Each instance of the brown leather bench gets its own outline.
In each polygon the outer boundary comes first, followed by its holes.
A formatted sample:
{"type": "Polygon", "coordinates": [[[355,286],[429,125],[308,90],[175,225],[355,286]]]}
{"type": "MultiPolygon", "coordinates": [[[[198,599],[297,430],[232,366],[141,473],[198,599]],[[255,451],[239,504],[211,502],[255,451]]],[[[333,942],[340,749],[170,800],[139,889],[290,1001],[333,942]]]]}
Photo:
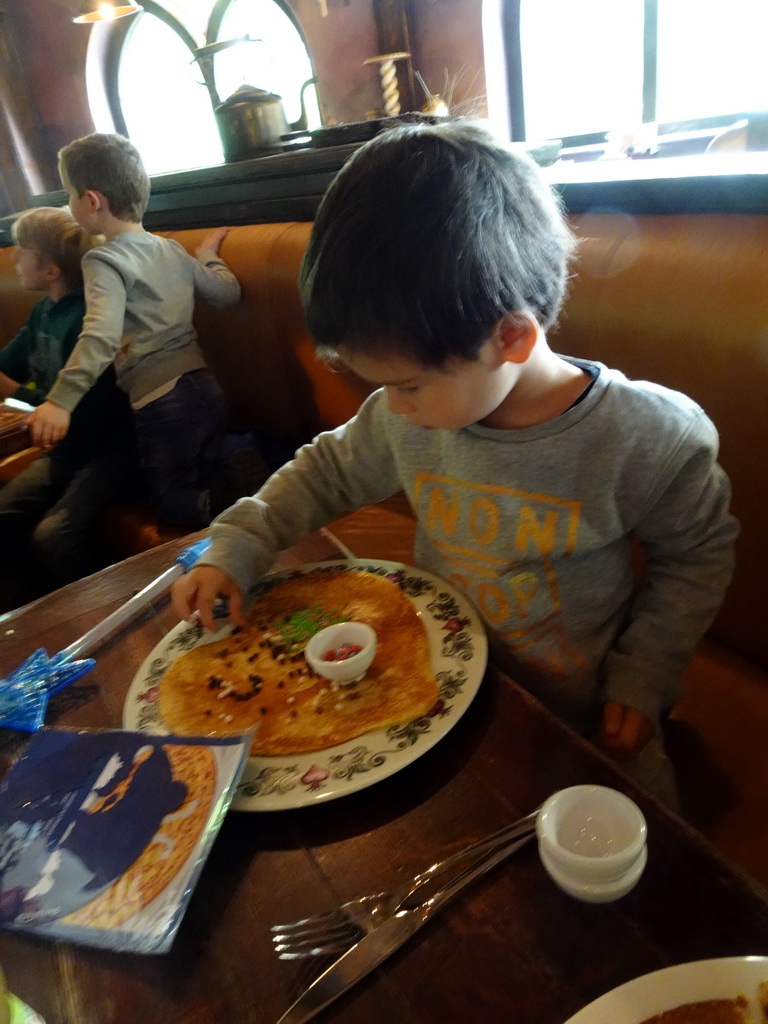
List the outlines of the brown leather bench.
{"type": "MultiPolygon", "coordinates": [[[[764,583],[768,561],[768,535],[764,523],[768,499],[768,475],[764,470],[763,447],[768,431],[768,218],[735,215],[631,216],[599,213],[573,219],[582,244],[571,293],[552,343],[555,350],[605,361],[634,377],[649,379],[688,393],[706,409],[721,433],[721,461],[733,483],[733,508],[741,523],[737,571],[721,612],[687,674],[685,696],[674,712],[670,733],[683,787],[683,807],[687,815],[756,874],[768,879],[768,821],[763,813],[768,799],[768,760],[763,753],[768,727],[768,593],[764,583]]],[[[366,388],[343,374],[332,373],[317,359],[302,320],[295,279],[311,227],[307,222],[234,226],[221,251],[243,285],[243,302],[228,311],[201,307],[195,316],[205,352],[227,395],[233,430],[261,430],[300,442],[347,419],[357,408],[366,388]]],[[[340,519],[332,528],[356,555],[375,558],[410,559],[413,525],[407,504],[396,498],[380,507],[363,509],[340,519]]],[[[144,506],[111,510],[104,520],[110,544],[117,559],[168,538],[144,506]]],[[[0,250],[0,345],[23,323],[35,296],[20,291],[12,264],[12,250],[0,250]]],[[[169,233],[191,251],[204,230],[183,230],[169,233]]]]}
{"type": "MultiPolygon", "coordinates": [[[[225,240],[220,251],[242,284],[242,299],[236,307],[221,311],[201,304],[194,315],[205,354],[226,395],[229,412],[229,428],[234,432],[258,431],[276,439],[288,450],[311,439],[318,431],[338,425],[355,413],[367,389],[342,374],[332,372],[315,357],[313,345],[304,327],[295,283],[311,225],[305,222],[236,226],[225,240]]],[[[102,518],[103,536],[116,561],[189,531],[159,523],[144,502],[109,509],[102,518]]],[[[13,265],[13,248],[0,249],[0,346],[6,343],[23,324],[38,295],[21,290],[13,265]]],[[[206,232],[202,230],[164,232],[192,251],[206,232]]],[[[0,479],[10,477],[38,453],[34,449],[4,466],[0,459],[0,479]]]]}
{"type": "MultiPolygon", "coordinates": [[[[763,583],[768,562],[768,534],[763,523],[768,502],[768,477],[762,470],[760,456],[768,426],[768,217],[698,215],[630,217],[626,215],[596,214],[573,219],[582,240],[577,274],[552,344],[561,351],[603,360],[635,377],[644,377],[684,391],[702,404],[721,432],[721,460],[733,484],[733,508],[742,525],[735,579],[711,636],[768,669],[768,591],[763,583]]],[[[222,246],[222,253],[242,284],[243,298],[236,307],[222,311],[201,305],[195,316],[205,354],[226,393],[233,431],[257,430],[302,444],[317,432],[340,424],[355,412],[367,389],[348,375],[332,372],[316,357],[299,308],[296,278],[311,226],[308,222],[234,226],[222,246]]],[[[0,249],[0,346],[22,325],[36,296],[21,289],[13,267],[12,248],[0,249]]],[[[127,555],[166,538],[143,506],[111,517],[115,550],[127,555]]],[[[166,232],[191,251],[205,233],[202,229],[166,232]]]]}
{"type": "Polygon", "coordinates": [[[722,464],[733,485],[733,510],[741,524],[735,575],[721,611],[686,674],[684,694],[669,724],[670,746],[677,765],[685,814],[754,874],[768,882],[768,758],[765,753],[768,730],[768,532],[766,528],[768,477],[764,467],[768,422],[768,216],[718,215],[666,215],[633,217],[622,214],[598,213],[574,218],[574,225],[583,242],[570,297],[552,342],[557,351],[597,359],[621,369],[631,377],[649,379],[687,393],[702,405],[720,431],[722,464]]]}
{"type": "MultiPolygon", "coordinates": [[[[768,670],[768,591],[763,583],[768,562],[768,534],[763,523],[768,502],[768,479],[761,466],[761,451],[768,429],[768,217],[698,215],[633,217],[600,213],[573,219],[582,241],[575,279],[552,344],[559,351],[600,359],[629,373],[685,391],[704,406],[721,433],[721,460],[733,484],[733,508],[742,525],[735,578],[711,637],[768,670]]],[[[316,356],[300,311],[296,278],[311,226],[303,222],[238,226],[231,229],[220,250],[242,284],[243,300],[232,309],[197,308],[196,321],[205,353],[227,396],[232,431],[258,430],[298,444],[354,415],[367,388],[350,376],[330,371],[316,356]]],[[[110,513],[111,542],[121,558],[167,538],[168,532],[157,527],[148,508],[139,506],[110,513]]],[[[0,346],[20,328],[37,296],[21,289],[13,267],[12,248],[0,249],[0,346]]],[[[165,232],[192,251],[205,232],[201,229],[165,232]]]]}

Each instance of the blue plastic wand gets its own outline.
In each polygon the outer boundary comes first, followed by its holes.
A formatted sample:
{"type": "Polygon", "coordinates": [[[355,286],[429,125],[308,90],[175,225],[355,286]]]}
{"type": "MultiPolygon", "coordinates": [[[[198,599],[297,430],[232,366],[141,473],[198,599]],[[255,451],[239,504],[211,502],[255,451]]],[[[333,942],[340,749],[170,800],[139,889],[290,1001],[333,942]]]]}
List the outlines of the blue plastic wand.
{"type": "Polygon", "coordinates": [[[42,726],[50,697],[82,676],[94,667],[95,659],[81,657],[136,614],[139,610],[169,587],[175,579],[187,571],[210,546],[210,538],[204,538],[183,550],[176,558],[175,564],[65,649],[50,658],[42,647],[36,651],[4,679],[0,679],[0,726],[33,733],[42,726]]]}

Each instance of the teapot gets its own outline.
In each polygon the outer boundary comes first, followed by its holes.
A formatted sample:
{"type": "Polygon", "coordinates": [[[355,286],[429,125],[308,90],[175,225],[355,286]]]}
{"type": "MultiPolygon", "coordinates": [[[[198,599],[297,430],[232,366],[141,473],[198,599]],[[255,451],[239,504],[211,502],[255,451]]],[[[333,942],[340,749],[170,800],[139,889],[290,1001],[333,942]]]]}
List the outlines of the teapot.
{"type": "Polygon", "coordinates": [[[264,150],[272,149],[280,145],[281,137],[292,131],[305,132],[307,128],[307,118],[304,95],[306,89],[317,82],[317,78],[312,78],[303,83],[300,94],[301,112],[299,120],[291,124],[287,121],[281,97],[269,91],[248,85],[241,86],[226,100],[216,107],[214,111],[226,162],[241,160],[249,157],[263,155],[264,150]]]}
{"type": "Polygon", "coordinates": [[[226,162],[262,155],[264,151],[278,147],[282,136],[291,132],[306,133],[307,119],[304,97],[305,90],[318,81],[312,77],[302,84],[300,95],[301,111],[299,121],[288,123],[284,110],[281,96],[249,85],[243,85],[222,103],[219,97],[214,80],[214,57],[222,50],[244,43],[259,43],[263,40],[246,36],[209,44],[195,51],[194,59],[199,65],[211,100],[226,162]]]}

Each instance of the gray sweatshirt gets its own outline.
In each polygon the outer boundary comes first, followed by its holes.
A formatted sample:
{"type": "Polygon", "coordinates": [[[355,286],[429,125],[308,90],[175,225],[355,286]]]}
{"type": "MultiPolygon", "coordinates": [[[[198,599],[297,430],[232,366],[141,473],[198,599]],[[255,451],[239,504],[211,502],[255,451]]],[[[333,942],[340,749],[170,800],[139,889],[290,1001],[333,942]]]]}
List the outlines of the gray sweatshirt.
{"type": "Polygon", "coordinates": [[[518,680],[578,728],[589,728],[603,700],[614,700],[654,718],[677,699],[681,671],[717,611],[732,571],[733,543],[739,528],[729,512],[730,486],[717,461],[717,431],[702,410],[686,396],[651,383],[634,381],[599,364],[570,360],[597,373],[596,381],[583,399],[553,421],[526,429],[498,430],[475,424],[457,431],[420,429],[389,411],[383,390],[371,395],[353,420],[307,445],[252,498],[242,499],[218,518],[212,528],[213,546],[201,561],[218,566],[246,590],[271,564],[276,553],[343,512],[405,490],[418,518],[415,562],[457,585],[476,604],[492,637],[506,648],[518,680]],[[633,537],[644,547],[647,559],[642,586],[637,586],[630,559],[633,537]]]}
{"type": "Polygon", "coordinates": [[[214,306],[234,305],[240,298],[240,285],[228,267],[213,251],[202,252],[193,259],[178,242],[146,232],[125,232],[94,248],[83,257],[86,311],[80,338],[47,397],[54,403],[71,412],[107,366],[114,362],[117,382],[134,403],[182,374],[206,366],[192,322],[195,296],[199,296],[214,306]]]}

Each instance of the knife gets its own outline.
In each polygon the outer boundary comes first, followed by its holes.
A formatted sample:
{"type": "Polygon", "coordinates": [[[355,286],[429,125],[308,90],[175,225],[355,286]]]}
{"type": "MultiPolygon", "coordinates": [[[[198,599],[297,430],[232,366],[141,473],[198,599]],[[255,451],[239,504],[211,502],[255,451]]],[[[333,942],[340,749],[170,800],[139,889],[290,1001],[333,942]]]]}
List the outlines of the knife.
{"type": "Polygon", "coordinates": [[[486,858],[459,873],[453,880],[431,898],[415,908],[398,910],[389,920],[383,922],[334,961],[299,997],[276,1024],[304,1024],[378,966],[424,925],[435,912],[444,906],[470,883],[504,860],[533,837],[532,833],[508,845],[493,849],[486,858]]]}

